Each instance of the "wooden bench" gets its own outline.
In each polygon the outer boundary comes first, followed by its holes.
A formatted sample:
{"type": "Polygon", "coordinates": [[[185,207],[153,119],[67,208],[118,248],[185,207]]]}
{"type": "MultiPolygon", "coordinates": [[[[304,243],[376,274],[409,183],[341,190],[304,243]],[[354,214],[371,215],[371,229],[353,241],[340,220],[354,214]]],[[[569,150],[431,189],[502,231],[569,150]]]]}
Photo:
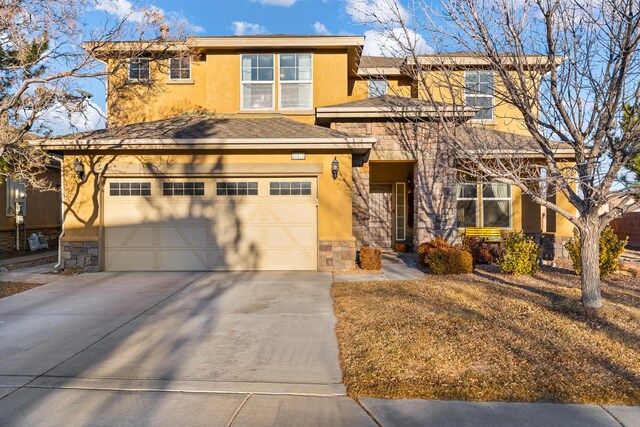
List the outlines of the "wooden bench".
{"type": "Polygon", "coordinates": [[[466,227],[465,232],[465,237],[473,237],[480,238],[484,239],[487,243],[496,243],[501,245],[505,240],[502,236],[500,227],[466,227]]]}

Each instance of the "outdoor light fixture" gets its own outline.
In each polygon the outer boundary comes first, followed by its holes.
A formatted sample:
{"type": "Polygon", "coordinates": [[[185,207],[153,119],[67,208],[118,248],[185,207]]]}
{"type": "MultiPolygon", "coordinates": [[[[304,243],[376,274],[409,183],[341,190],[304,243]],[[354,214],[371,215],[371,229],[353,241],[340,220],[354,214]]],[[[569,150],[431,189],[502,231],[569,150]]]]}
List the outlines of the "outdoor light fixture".
{"type": "Polygon", "coordinates": [[[339,162],[338,162],[336,157],[334,157],[334,159],[331,164],[331,170],[333,179],[336,180],[338,176],[339,168],[339,162]]]}
{"type": "Polygon", "coordinates": [[[86,176],[83,163],[76,159],[74,163],[74,171],[81,182],[85,181],[86,176]]]}

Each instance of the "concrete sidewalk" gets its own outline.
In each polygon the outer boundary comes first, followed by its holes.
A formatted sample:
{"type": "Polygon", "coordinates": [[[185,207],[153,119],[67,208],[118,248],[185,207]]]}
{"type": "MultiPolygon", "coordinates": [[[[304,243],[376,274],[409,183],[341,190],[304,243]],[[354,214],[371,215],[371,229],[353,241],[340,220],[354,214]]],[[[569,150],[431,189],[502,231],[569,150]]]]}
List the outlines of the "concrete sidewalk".
{"type": "Polygon", "coordinates": [[[359,403],[345,396],[317,396],[294,394],[196,392],[143,391],[108,389],[68,388],[43,388],[36,386],[26,386],[13,393],[13,389],[0,387],[0,424],[15,426],[74,426],[78,425],[103,426],[123,425],[156,426],[371,426],[506,427],[518,426],[537,427],[636,427],[640,425],[640,407],[627,407],[533,403],[485,403],[448,401],[361,399],[359,403]]]}
{"type": "Polygon", "coordinates": [[[565,404],[539,403],[470,402],[456,401],[435,401],[411,399],[395,400],[364,398],[359,401],[379,424],[385,426],[399,426],[410,427],[417,426],[462,427],[508,427],[517,426],[540,427],[640,427],[640,407],[629,407],[565,404]]]}

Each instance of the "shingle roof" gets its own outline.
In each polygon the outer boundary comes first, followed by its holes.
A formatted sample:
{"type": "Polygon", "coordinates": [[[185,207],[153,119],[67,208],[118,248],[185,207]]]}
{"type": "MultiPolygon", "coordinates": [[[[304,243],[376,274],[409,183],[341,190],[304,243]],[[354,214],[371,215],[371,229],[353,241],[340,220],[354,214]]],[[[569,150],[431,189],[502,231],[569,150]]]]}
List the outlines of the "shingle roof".
{"type": "Polygon", "coordinates": [[[375,56],[362,56],[360,60],[359,67],[362,68],[397,68],[401,66],[405,62],[404,58],[389,57],[375,56]]]}
{"type": "Polygon", "coordinates": [[[319,107],[318,111],[326,112],[334,110],[338,110],[342,111],[349,110],[357,111],[372,110],[377,110],[381,112],[423,112],[427,113],[448,112],[456,112],[460,114],[468,113],[473,114],[478,110],[472,107],[460,106],[439,102],[433,102],[421,99],[390,95],[384,95],[382,96],[366,98],[345,103],[323,107],[319,107]]]}
{"type": "MultiPolygon", "coordinates": [[[[534,138],[528,135],[518,134],[510,132],[499,131],[478,125],[471,126],[461,126],[456,130],[455,135],[456,143],[465,145],[471,150],[478,150],[493,154],[492,151],[506,151],[504,152],[523,154],[542,153],[541,148],[534,138]]],[[[558,153],[570,155],[574,153],[569,145],[558,141],[550,141],[553,150],[558,153]]]]}
{"type": "Polygon", "coordinates": [[[350,135],[324,127],[307,124],[281,116],[257,117],[237,115],[216,115],[205,113],[181,114],[174,117],[160,120],[138,123],[118,127],[67,135],[60,138],[65,139],[83,140],[94,139],[203,139],[208,138],[231,139],[263,139],[350,138],[350,135]]]}

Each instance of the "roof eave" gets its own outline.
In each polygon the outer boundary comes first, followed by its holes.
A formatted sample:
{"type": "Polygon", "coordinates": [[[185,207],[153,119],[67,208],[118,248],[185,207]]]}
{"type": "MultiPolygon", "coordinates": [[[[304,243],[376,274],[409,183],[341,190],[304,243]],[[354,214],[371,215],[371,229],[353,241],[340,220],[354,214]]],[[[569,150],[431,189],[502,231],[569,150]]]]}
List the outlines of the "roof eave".
{"type": "Polygon", "coordinates": [[[361,36],[320,36],[298,37],[291,37],[218,37],[202,37],[190,38],[189,41],[191,46],[202,48],[224,48],[228,49],[247,48],[279,48],[298,47],[321,48],[344,47],[360,47],[364,46],[365,37],[361,36]]]}
{"type": "Polygon", "coordinates": [[[251,138],[209,138],[187,139],[125,139],[105,138],[65,140],[46,140],[34,141],[33,144],[48,150],[72,151],[95,150],[132,149],[145,150],[168,150],[199,149],[222,150],[261,150],[265,149],[276,150],[305,149],[309,150],[322,149],[330,149],[347,150],[360,153],[369,151],[377,140],[372,137],[351,137],[347,138],[275,138],[271,139],[251,138]]]}

